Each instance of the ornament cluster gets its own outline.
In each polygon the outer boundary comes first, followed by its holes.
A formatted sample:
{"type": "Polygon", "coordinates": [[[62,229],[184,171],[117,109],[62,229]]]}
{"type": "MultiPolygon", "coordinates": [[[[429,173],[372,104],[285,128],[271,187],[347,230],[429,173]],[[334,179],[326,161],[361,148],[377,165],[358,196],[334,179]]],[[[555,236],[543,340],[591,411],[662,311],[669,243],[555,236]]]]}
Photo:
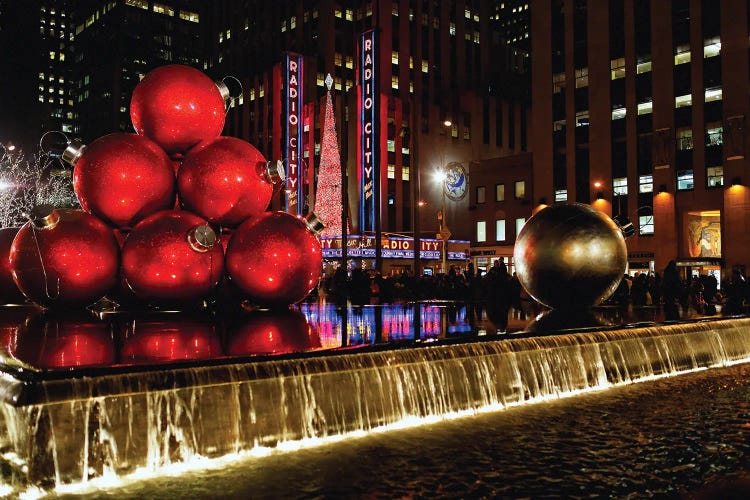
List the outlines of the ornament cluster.
{"type": "Polygon", "coordinates": [[[46,307],[86,307],[106,296],[117,303],[184,306],[229,293],[259,305],[282,306],[300,301],[317,285],[322,269],[322,254],[318,236],[323,227],[312,213],[303,219],[284,212],[267,212],[276,184],[285,180],[280,162],[268,162],[254,146],[240,139],[220,136],[225,121],[225,103],[230,95],[225,85],[188,66],[172,65],[157,68],[144,77],[132,94],[130,113],[136,134],[116,133],[103,136],[86,146],[74,140],[62,154],[63,160],[73,166],[73,188],[83,210],[58,209],[46,206],[36,207],[29,220],[21,229],[0,229],[0,303],[15,303],[24,298],[46,307]]]}

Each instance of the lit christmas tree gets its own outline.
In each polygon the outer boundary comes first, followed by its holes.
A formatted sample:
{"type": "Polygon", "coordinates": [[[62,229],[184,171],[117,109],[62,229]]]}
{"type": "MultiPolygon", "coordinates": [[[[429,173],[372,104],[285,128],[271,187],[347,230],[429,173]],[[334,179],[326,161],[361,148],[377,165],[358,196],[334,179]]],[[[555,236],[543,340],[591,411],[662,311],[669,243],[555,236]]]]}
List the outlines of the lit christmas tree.
{"type": "Polygon", "coordinates": [[[328,88],[322,140],[321,151],[321,156],[315,200],[314,212],[326,226],[322,234],[324,236],[340,236],[342,232],[341,216],[342,212],[342,182],[340,156],[336,133],[330,89],[332,80],[329,74],[326,79],[326,84],[328,88]]]}

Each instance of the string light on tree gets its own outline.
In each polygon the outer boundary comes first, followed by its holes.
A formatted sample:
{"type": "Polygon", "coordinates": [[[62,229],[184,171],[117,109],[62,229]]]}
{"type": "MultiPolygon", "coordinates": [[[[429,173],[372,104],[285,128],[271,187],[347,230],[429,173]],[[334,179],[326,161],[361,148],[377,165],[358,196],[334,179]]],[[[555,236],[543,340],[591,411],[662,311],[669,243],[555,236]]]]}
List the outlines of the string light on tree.
{"type": "Polygon", "coordinates": [[[58,161],[43,153],[38,153],[27,159],[21,150],[10,151],[4,148],[0,157],[0,228],[11,227],[21,227],[28,219],[28,215],[35,206],[46,205],[63,208],[77,208],[79,205],[73,190],[72,180],[69,175],[69,171],[62,170],[58,161]]]}
{"type": "Polygon", "coordinates": [[[340,236],[342,232],[341,216],[342,212],[342,196],[341,189],[342,181],[340,155],[336,133],[331,94],[330,89],[334,81],[329,73],[325,81],[327,88],[326,106],[321,149],[321,156],[315,202],[314,212],[325,225],[322,236],[340,236]]]}

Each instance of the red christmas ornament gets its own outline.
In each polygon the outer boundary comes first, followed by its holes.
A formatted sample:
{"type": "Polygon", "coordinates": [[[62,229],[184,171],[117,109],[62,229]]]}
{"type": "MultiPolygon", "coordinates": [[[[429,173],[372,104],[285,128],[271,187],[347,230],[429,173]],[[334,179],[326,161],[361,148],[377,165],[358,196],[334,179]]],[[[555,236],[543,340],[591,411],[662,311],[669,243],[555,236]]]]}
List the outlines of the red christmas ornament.
{"type": "Polygon", "coordinates": [[[199,70],[184,65],[168,65],[157,68],[150,72],[138,83],[131,97],[130,112],[132,123],[137,133],[150,138],[170,154],[185,152],[200,142],[220,135],[224,126],[225,118],[225,100],[230,96],[227,86],[220,82],[214,82],[199,70]]]}
{"type": "Polygon", "coordinates": [[[167,362],[183,360],[212,359],[223,355],[220,339],[215,327],[210,321],[199,319],[165,316],[160,318],[137,319],[128,323],[122,350],[122,359],[127,362],[142,363],[167,362]]]}
{"type": "Polygon", "coordinates": [[[318,284],[322,270],[322,254],[321,245],[317,235],[324,228],[315,215],[311,213],[305,219],[299,218],[285,212],[264,213],[258,218],[249,219],[236,230],[230,241],[226,258],[227,272],[232,281],[252,302],[267,305],[288,305],[302,300],[318,284]]]}
{"type": "Polygon", "coordinates": [[[36,368],[47,369],[56,369],[103,365],[112,365],[115,361],[115,348],[110,328],[107,324],[85,313],[75,314],[71,312],[67,314],[41,314],[27,320],[23,326],[19,327],[16,342],[10,353],[17,359],[36,368]]]}
{"type": "Polygon", "coordinates": [[[13,281],[10,266],[10,251],[12,243],[20,228],[4,228],[0,230],[0,304],[19,304],[25,302],[25,298],[13,281]]]}
{"type": "Polygon", "coordinates": [[[220,137],[200,144],[191,150],[185,157],[178,174],[178,189],[183,207],[200,215],[213,223],[230,227],[236,227],[249,217],[260,215],[265,211],[273,196],[273,184],[282,181],[284,177],[283,167],[280,162],[267,162],[263,156],[254,146],[242,140],[230,137],[220,137]]]}
{"type": "Polygon", "coordinates": [[[300,311],[282,310],[254,311],[245,316],[244,320],[230,335],[228,343],[228,355],[239,356],[280,354],[309,351],[321,348],[321,339],[300,311]]]}
{"type": "Polygon", "coordinates": [[[173,210],[160,212],[145,219],[135,226],[125,240],[122,252],[122,271],[128,285],[140,299],[166,304],[197,300],[205,297],[212,292],[222,277],[224,253],[214,232],[205,220],[190,212],[173,210]]]}
{"type": "Polygon", "coordinates": [[[153,142],[146,138],[135,134],[116,133],[101,137],[85,147],[75,140],[63,153],[63,160],[74,166],[73,176],[74,190],[84,210],[115,226],[129,228],[150,214],[173,207],[175,202],[175,176],[172,164],[166,154],[153,142]]]}
{"type": "Polygon", "coordinates": [[[111,229],[95,217],[80,210],[46,209],[39,207],[34,215],[34,220],[27,223],[20,229],[12,245],[10,253],[10,266],[15,283],[27,298],[39,304],[49,306],[84,306],[92,304],[101,298],[116,284],[119,261],[119,248],[111,229]]]}

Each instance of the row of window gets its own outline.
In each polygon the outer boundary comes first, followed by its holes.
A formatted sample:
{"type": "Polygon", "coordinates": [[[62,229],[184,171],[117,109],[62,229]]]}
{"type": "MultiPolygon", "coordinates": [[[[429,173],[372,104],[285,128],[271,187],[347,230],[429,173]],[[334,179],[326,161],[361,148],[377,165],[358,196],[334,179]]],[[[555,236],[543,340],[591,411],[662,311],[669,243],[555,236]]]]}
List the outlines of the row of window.
{"type": "MultiPolygon", "coordinates": [[[[495,241],[501,242],[507,240],[506,231],[506,219],[497,219],[495,222],[495,241]]],[[[476,221],[476,241],[479,243],[487,241],[487,221],[476,221]]],[[[526,222],[526,218],[515,218],[515,234],[518,235],[526,222]]]]}
{"type": "MultiPolygon", "coordinates": [[[[514,186],[514,197],[517,199],[523,199],[525,196],[525,181],[515,181],[514,186]]],[[[486,186],[478,186],[476,189],[476,204],[486,203],[486,186]]],[[[505,184],[496,184],[495,201],[501,202],[505,200],[505,184]]]]}
{"type": "MultiPolygon", "coordinates": [[[[654,226],[653,215],[640,215],[638,223],[639,235],[654,235],[654,226]]],[[[506,219],[495,219],[495,237],[494,241],[499,242],[504,242],[508,239],[506,229],[506,219]]],[[[476,241],[479,243],[488,242],[488,236],[487,221],[476,221],[476,241]]],[[[526,222],[526,218],[515,218],[515,232],[516,238],[526,222]]]]}
{"type": "MultiPolygon", "coordinates": [[[[715,37],[704,40],[703,59],[719,56],[721,51],[721,44],[720,37],[715,37]]],[[[625,58],[618,58],[610,61],[611,75],[611,80],[624,78],[626,74],[625,63],[625,58]]],[[[674,62],[675,66],[690,62],[691,55],[689,46],[679,46],[675,48],[674,62]]],[[[582,88],[588,86],[588,67],[575,69],[575,88],[582,88]]],[[[553,93],[559,93],[565,86],[566,79],[564,72],[557,73],[552,76],[553,89],[553,93]]],[[[636,66],[636,73],[639,74],[650,72],[652,68],[651,60],[645,59],[638,62],[636,66]]]]}

